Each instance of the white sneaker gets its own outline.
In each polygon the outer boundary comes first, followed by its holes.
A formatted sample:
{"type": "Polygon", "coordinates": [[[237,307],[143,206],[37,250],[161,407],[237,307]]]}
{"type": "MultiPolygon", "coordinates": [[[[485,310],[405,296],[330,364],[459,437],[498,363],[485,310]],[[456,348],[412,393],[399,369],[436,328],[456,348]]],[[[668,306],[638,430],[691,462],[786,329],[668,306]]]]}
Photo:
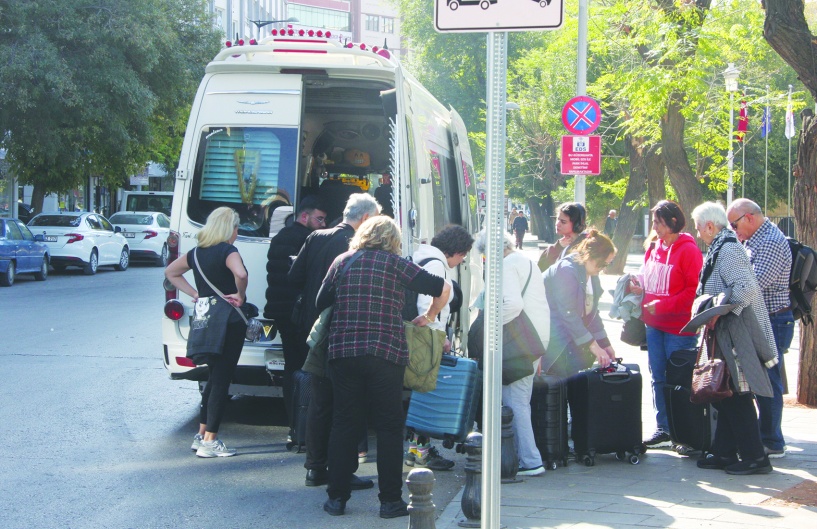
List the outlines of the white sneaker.
{"type": "Polygon", "coordinates": [[[232,456],[236,454],[236,449],[227,449],[223,442],[219,438],[212,441],[201,441],[200,446],[197,451],[196,455],[203,458],[224,457],[232,456]]]}
{"type": "Polygon", "coordinates": [[[786,456],[786,452],[785,447],[779,450],[771,449],[765,446],[764,447],[764,451],[767,457],[770,459],[784,458],[786,456]]]}
{"type": "Polygon", "coordinates": [[[543,466],[539,466],[531,469],[520,468],[517,473],[517,475],[526,476],[539,476],[545,474],[546,470],[543,466]]]}
{"type": "Polygon", "coordinates": [[[201,447],[201,443],[203,440],[203,436],[200,434],[195,434],[191,448],[191,450],[196,451],[201,447]]]}

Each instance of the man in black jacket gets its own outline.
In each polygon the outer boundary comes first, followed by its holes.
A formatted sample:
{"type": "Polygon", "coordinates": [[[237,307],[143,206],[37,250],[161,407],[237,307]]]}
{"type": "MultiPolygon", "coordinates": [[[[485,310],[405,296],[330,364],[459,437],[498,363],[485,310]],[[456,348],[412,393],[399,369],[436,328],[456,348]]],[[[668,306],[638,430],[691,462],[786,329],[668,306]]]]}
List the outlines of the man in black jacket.
{"type": "MultiPolygon", "coordinates": [[[[303,289],[302,301],[298,316],[295,322],[299,331],[308,334],[319,315],[316,305],[317,294],[328,271],[335,258],[349,249],[349,242],[360,225],[370,217],[381,213],[378,204],[372,196],[364,192],[350,195],[343,213],[343,221],[333,228],[315,231],[308,236],[289,272],[288,278],[294,287],[303,289]]],[[[331,431],[333,406],[332,385],[328,378],[312,375],[312,397],[309,405],[306,434],[306,465],[307,473],[305,482],[306,486],[321,486],[329,482],[327,469],[329,436],[331,431]]],[[[353,475],[352,490],[370,488],[374,483],[370,480],[363,480],[353,475]]]]}
{"type": "Polygon", "coordinates": [[[303,366],[308,350],[306,339],[308,334],[292,324],[293,307],[302,290],[290,282],[287,277],[294,257],[300,250],[309,234],[315,230],[325,226],[326,216],[325,210],[316,197],[309,196],[301,200],[293,223],[283,228],[271,239],[268,253],[266,303],[264,310],[264,317],[273,320],[281,338],[284,356],[283,393],[290,429],[293,429],[292,406],[292,379],[294,372],[303,366]]]}

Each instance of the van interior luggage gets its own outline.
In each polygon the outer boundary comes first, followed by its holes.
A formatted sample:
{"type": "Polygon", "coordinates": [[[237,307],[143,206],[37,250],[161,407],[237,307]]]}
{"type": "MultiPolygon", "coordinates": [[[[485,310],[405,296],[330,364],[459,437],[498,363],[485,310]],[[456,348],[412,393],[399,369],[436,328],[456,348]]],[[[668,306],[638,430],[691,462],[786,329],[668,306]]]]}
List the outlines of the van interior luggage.
{"type": "Polygon", "coordinates": [[[615,453],[617,460],[627,459],[631,464],[639,464],[639,457],[646,449],[642,442],[641,402],[642,378],[639,365],[615,363],[608,368],[591,368],[571,377],[568,381],[568,397],[572,418],[572,435],[577,461],[582,461],[587,466],[594,466],[596,454],[615,453]]]}
{"type": "Polygon", "coordinates": [[[561,462],[562,466],[567,466],[569,449],[568,444],[567,419],[567,385],[566,380],[560,377],[537,372],[534,377],[531,401],[531,417],[535,443],[547,468],[552,470],[557,468],[557,463],[561,462]]]}
{"type": "Polygon", "coordinates": [[[413,392],[411,398],[407,414],[406,427],[411,432],[442,440],[444,448],[452,448],[454,444],[463,442],[472,429],[480,399],[481,383],[481,373],[478,369],[476,361],[452,355],[443,355],[437,381],[437,389],[426,393],[413,392]]]}
{"type": "Polygon", "coordinates": [[[671,438],[677,453],[684,455],[691,451],[701,451],[703,457],[710,450],[716,426],[718,412],[711,405],[694,404],[690,402],[690,391],[692,375],[698,351],[692,350],[679,350],[672,353],[667,364],[664,388],[664,392],[671,438]]]}
{"type": "Polygon", "coordinates": [[[308,409],[311,398],[312,388],[312,375],[302,370],[296,370],[293,375],[293,391],[291,416],[293,419],[293,429],[291,441],[287,443],[287,449],[299,453],[305,451],[306,439],[306,432],[308,409]]]}

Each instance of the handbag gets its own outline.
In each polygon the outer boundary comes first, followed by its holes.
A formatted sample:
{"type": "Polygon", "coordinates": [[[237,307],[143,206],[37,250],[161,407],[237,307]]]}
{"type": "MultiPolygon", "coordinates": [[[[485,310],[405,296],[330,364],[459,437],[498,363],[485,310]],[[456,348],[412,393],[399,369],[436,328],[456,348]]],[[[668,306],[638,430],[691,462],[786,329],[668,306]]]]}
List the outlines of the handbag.
{"type": "Polygon", "coordinates": [[[229,303],[217,296],[201,297],[196,301],[193,315],[191,319],[187,342],[186,356],[196,365],[209,364],[213,356],[221,354],[226,336],[226,329],[228,320],[233,308],[229,303]]]}
{"type": "MultiPolygon", "coordinates": [[[[502,381],[503,385],[507,385],[534,374],[533,363],[546,354],[546,350],[533,323],[523,309],[518,316],[503,326],[503,348],[502,381]]],[[[533,273],[533,262],[529,263],[531,268],[528,278],[522,290],[523,299],[533,273]]]]}
{"type": "Polygon", "coordinates": [[[730,376],[727,365],[723,359],[716,357],[717,352],[715,336],[711,331],[706,331],[704,338],[700,344],[693,373],[690,397],[690,402],[694,404],[706,404],[720,401],[734,395],[730,386],[730,376]],[[707,350],[707,360],[702,360],[704,346],[707,350]]]}
{"type": "Polygon", "coordinates": [[[629,345],[640,347],[646,346],[646,327],[644,322],[638,318],[630,318],[623,325],[620,337],[621,341],[629,345]]]}
{"type": "Polygon", "coordinates": [[[409,322],[404,322],[409,354],[409,363],[405,368],[403,386],[412,390],[423,393],[436,390],[437,378],[439,372],[446,336],[445,332],[425,326],[421,327],[409,322]]]}
{"type": "MultiPolygon", "coordinates": [[[[263,324],[255,317],[259,315],[258,307],[253,304],[245,302],[241,307],[237,307],[233,306],[247,326],[245,333],[245,341],[256,342],[263,331],[263,324]]],[[[199,264],[197,256],[197,248],[193,250],[194,259],[194,263],[199,273],[205,281],[220,298],[225,299],[225,295],[211,282],[203,272],[199,264]]]]}

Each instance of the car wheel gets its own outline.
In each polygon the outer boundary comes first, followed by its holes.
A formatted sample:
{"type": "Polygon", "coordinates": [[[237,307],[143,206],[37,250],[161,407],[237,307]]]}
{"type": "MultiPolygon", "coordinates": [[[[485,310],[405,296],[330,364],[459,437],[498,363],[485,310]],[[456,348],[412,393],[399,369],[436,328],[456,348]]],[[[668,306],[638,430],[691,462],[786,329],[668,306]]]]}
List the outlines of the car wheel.
{"type": "Polygon", "coordinates": [[[160,257],[157,258],[156,262],[156,266],[162,267],[166,267],[168,263],[168,249],[167,244],[163,245],[160,257]]]}
{"type": "Polygon", "coordinates": [[[114,266],[115,270],[120,271],[124,271],[128,269],[129,263],[129,249],[126,247],[124,247],[120,256],[119,262],[114,266]]]}
{"type": "Polygon", "coordinates": [[[90,256],[89,260],[90,261],[83,266],[83,273],[86,275],[92,275],[96,274],[98,266],[98,257],[97,250],[93,249],[90,256]]]}
{"type": "Polygon", "coordinates": [[[8,287],[12,286],[16,277],[15,262],[10,260],[6,273],[0,276],[0,285],[8,287]]]}
{"type": "Polygon", "coordinates": [[[35,273],[34,276],[35,280],[40,281],[45,281],[48,276],[48,261],[46,257],[44,257],[42,262],[40,271],[35,273]]]}

